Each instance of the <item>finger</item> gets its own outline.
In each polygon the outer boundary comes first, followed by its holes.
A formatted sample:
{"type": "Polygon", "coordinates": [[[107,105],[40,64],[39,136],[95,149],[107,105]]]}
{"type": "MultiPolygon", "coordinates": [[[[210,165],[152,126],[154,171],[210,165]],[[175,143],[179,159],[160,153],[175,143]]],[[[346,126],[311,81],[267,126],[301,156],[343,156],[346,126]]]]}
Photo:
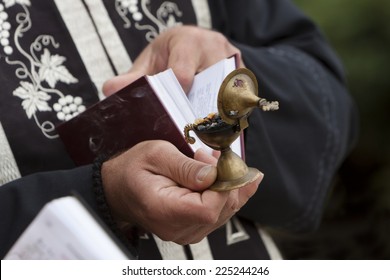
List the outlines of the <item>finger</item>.
{"type": "MultiPolygon", "coordinates": [[[[228,198],[227,193],[219,193],[211,191],[206,191],[203,193],[192,192],[186,188],[173,187],[161,189],[158,191],[159,199],[158,208],[154,209],[153,205],[145,214],[144,228],[163,235],[172,240],[183,237],[187,232],[190,233],[193,228],[205,225],[212,227],[219,219],[220,214],[228,198]]],[[[146,197],[146,202],[151,198],[146,197]]]]}
{"type": "Polygon", "coordinates": [[[191,89],[194,77],[198,69],[198,65],[197,64],[195,55],[191,55],[191,58],[189,58],[188,53],[194,53],[189,51],[183,54],[183,49],[177,49],[176,51],[172,50],[171,54],[168,59],[168,68],[172,68],[173,71],[180,84],[185,92],[188,93],[191,89]]]}
{"type": "Polygon", "coordinates": [[[214,225],[218,221],[222,211],[224,208],[229,196],[227,192],[216,192],[207,190],[202,193],[193,192],[187,193],[174,201],[176,202],[171,204],[174,208],[177,214],[176,221],[184,225],[206,225],[210,226],[214,225]]]}
{"type": "Polygon", "coordinates": [[[216,167],[210,164],[195,160],[184,155],[172,144],[166,141],[149,141],[149,144],[147,148],[147,154],[145,154],[148,158],[149,165],[145,167],[155,174],[159,174],[167,177],[178,184],[193,191],[202,191],[209,187],[215,180],[217,175],[216,167]],[[160,152],[164,150],[164,153],[160,152]]]}
{"type": "Polygon", "coordinates": [[[261,180],[262,176],[255,181],[244,187],[227,192],[220,193],[209,191],[204,192],[203,195],[186,192],[180,199],[172,197],[168,200],[173,201],[179,201],[180,209],[175,209],[179,215],[175,217],[175,223],[170,227],[176,229],[172,232],[163,232],[162,237],[168,240],[182,245],[196,243],[200,241],[211,232],[223,225],[233,216],[237,213],[242,206],[247,202],[248,197],[252,196],[254,192],[261,180]],[[249,193],[242,198],[242,191],[249,193]]]}
{"type": "Polygon", "coordinates": [[[216,167],[210,164],[206,164],[189,158],[185,158],[180,161],[171,164],[171,166],[168,166],[171,179],[177,182],[182,186],[195,191],[202,191],[209,187],[216,179],[217,175],[217,171],[216,167]]]}
{"type": "Polygon", "coordinates": [[[196,243],[200,241],[206,236],[218,228],[222,226],[228,222],[234,215],[238,213],[240,209],[244,206],[251,196],[253,196],[257,189],[260,183],[263,178],[263,174],[261,174],[260,177],[253,182],[239,189],[232,190],[229,195],[229,197],[220,213],[219,217],[217,222],[213,224],[201,225],[195,229],[189,229],[187,233],[182,235],[184,237],[174,242],[181,244],[191,244],[196,243]],[[193,230],[192,232],[189,230],[193,230]]]}
{"type": "Polygon", "coordinates": [[[137,71],[133,71],[133,72],[126,73],[112,78],[106,81],[103,85],[102,90],[105,96],[109,96],[117,92],[126,86],[130,84],[144,75],[142,73],[137,71]]]}
{"type": "Polygon", "coordinates": [[[217,163],[217,159],[214,155],[214,150],[212,155],[204,149],[202,148],[201,148],[197,150],[194,155],[194,159],[202,162],[214,165],[218,164],[217,163]]]}
{"type": "MultiPolygon", "coordinates": [[[[255,181],[248,184],[242,187],[225,193],[228,193],[228,198],[225,204],[220,213],[218,221],[215,224],[214,229],[224,224],[242,208],[255,193],[264,175],[261,173],[259,177],[255,181]]],[[[212,228],[205,226],[203,230],[204,233],[212,228]]],[[[202,232],[202,230],[199,231],[202,232]]]]}
{"type": "Polygon", "coordinates": [[[215,157],[216,159],[220,159],[219,158],[221,154],[221,152],[217,150],[213,150],[212,153],[213,157],[215,157]]]}
{"type": "Polygon", "coordinates": [[[144,49],[134,62],[129,71],[128,72],[117,76],[105,82],[103,86],[103,93],[107,96],[111,95],[119,90],[125,86],[133,82],[139,78],[145,75],[152,75],[158,73],[166,68],[165,56],[155,50],[156,47],[150,45],[144,49]]]}
{"type": "Polygon", "coordinates": [[[156,40],[147,46],[141,53],[134,62],[128,73],[135,72],[139,73],[143,75],[153,75],[158,73],[167,69],[167,63],[168,59],[167,58],[168,54],[166,48],[164,48],[165,41],[164,36],[159,36],[156,40]]]}

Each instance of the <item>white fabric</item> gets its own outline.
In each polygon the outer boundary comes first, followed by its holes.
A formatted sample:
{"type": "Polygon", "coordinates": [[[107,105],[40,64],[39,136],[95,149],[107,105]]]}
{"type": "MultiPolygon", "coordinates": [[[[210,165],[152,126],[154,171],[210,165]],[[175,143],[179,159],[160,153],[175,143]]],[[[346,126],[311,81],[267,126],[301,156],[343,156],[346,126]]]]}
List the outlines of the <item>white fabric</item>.
{"type": "Polygon", "coordinates": [[[56,4],[77,48],[86,68],[98,91],[99,99],[103,99],[102,86],[106,80],[114,76],[114,72],[107,57],[103,47],[96,32],[92,21],[86,9],[81,0],[55,0],[56,4]],[[94,46],[92,48],[88,46],[94,46]]]}
{"type": "Polygon", "coordinates": [[[198,24],[198,26],[210,29],[212,26],[211,20],[211,16],[207,1],[208,0],[192,0],[192,4],[195,12],[198,24]]]}
{"type": "Polygon", "coordinates": [[[281,260],[283,259],[282,255],[279,250],[274,241],[267,231],[263,229],[258,225],[257,226],[259,234],[263,241],[271,260],[281,260]]]}
{"type": "Polygon", "coordinates": [[[0,125],[0,186],[21,177],[21,175],[14,157],[4,131],[1,122],[0,125]]]}
{"type": "Polygon", "coordinates": [[[126,73],[130,69],[132,62],[119,35],[110,18],[107,11],[104,6],[102,0],[86,0],[86,3],[89,9],[101,39],[108,54],[118,74],[126,73]]]}

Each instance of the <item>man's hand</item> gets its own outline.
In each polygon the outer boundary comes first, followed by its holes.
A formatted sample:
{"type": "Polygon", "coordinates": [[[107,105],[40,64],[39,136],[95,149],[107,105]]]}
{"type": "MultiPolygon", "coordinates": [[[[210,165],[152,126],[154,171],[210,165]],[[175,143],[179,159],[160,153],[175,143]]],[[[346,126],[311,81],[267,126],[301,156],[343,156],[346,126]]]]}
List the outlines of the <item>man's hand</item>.
{"type": "Polygon", "coordinates": [[[161,34],[151,43],[146,47],[135,61],[129,72],[109,80],[103,85],[103,91],[106,95],[110,95],[144,75],[152,75],[170,68],[172,68],[184,90],[188,92],[191,87],[193,81],[194,75],[224,58],[237,54],[242,67],[243,65],[239,49],[232,45],[221,33],[193,26],[182,26],[169,29],[161,34]]]}
{"type": "Polygon", "coordinates": [[[199,242],[208,234],[225,223],[241,208],[256,191],[262,177],[255,182],[242,188],[227,192],[217,192],[206,189],[215,181],[217,173],[215,165],[216,159],[202,151],[197,152],[194,159],[188,158],[177,150],[173,145],[168,142],[156,140],[143,142],[135,146],[126,152],[104,163],[102,167],[102,178],[107,200],[113,215],[117,221],[135,224],[167,241],[173,241],[180,244],[186,244],[199,242]]]}

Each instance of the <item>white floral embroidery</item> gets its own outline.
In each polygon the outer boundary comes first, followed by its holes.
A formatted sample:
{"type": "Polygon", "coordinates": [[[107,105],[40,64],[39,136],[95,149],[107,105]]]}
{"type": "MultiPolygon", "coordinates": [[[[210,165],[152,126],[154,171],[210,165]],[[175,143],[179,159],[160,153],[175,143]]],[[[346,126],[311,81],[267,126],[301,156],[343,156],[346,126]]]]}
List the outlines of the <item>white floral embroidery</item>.
{"type": "Polygon", "coordinates": [[[160,33],[169,28],[178,25],[182,25],[182,22],[178,21],[177,22],[177,18],[182,16],[182,12],[179,9],[176,3],[168,1],[163,2],[156,12],[154,16],[150,10],[150,0],[140,0],[142,4],[139,4],[139,0],[115,0],[115,7],[118,13],[124,22],[124,28],[129,29],[132,25],[132,20],[134,21],[134,25],[137,30],[146,30],[146,40],[150,42],[160,33]],[[144,19],[144,15],[150,22],[151,20],[152,24],[143,24],[139,23],[144,19]]]}
{"type": "Polygon", "coordinates": [[[49,112],[54,110],[58,119],[62,121],[67,120],[85,110],[81,97],[73,97],[69,95],[65,96],[61,91],[56,88],[57,84],[61,82],[67,84],[77,83],[78,81],[68,70],[64,65],[66,58],[58,54],[53,54],[53,52],[60,47],[52,35],[39,35],[30,45],[29,50],[23,49],[19,41],[23,39],[23,35],[31,29],[32,24],[30,15],[27,6],[31,5],[29,0],[4,0],[5,7],[10,7],[16,4],[20,5],[23,11],[16,15],[16,21],[18,25],[15,30],[14,41],[15,51],[11,46],[9,40],[9,32],[11,25],[7,20],[8,15],[4,9],[4,5],[0,3],[0,20],[2,29],[0,29],[0,40],[6,57],[5,61],[9,64],[17,67],[15,73],[16,77],[21,80],[19,86],[13,91],[13,95],[22,99],[21,105],[26,112],[28,119],[33,119],[45,136],[51,139],[59,137],[56,132],[54,123],[48,120],[42,121],[39,114],[41,112],[49,112]],[[12,55],[16,50],[24,58],[20,60],[12,59],[12,55]],[[52,108],[49,102],[54,103],[52,108]],[[4,29],[8,33],[3,33],[4,29]],[[6,15],[2,14],[3,11],[6,15]]]}
{"type": "Polygon", "coordinates": [[[49,50],[46,47],[41,57],[41,62],[42,64],[39,70],[39,76],[41,80],[45,80],[49,85],[50,87],[54,88],[57,82],[60,81],[68,84],[78,82],[69,72],[66,67],[62,65],[66,59],[65,57],[57,55],[51,55],[49,50]]]}
{"type": "Polygon", "coordinates": [[[13,53],[13,49],[9,44],[10,31],[11,25],[8,20],[8,13],[4,10],[4,5],[0,3],[0,43],[3,48],[3,50],[6,55],[9,55],[13,53]]]}
{"type": "Polygon", "coordinates": [[[21,86],[16,89],[13,93],[14,96],[19,96],[22,100],[23,98],[22,105],[26,112],[29,119],[35,114],[37,110],[40,111],[51,111],[51,109],[48,105],[47,101],[51,98],[46,92],[41,91],[34,87],[34,85],[28,82],[20,81],[21,86]]]}
{"type": "Polygon", "coordinates": [[[4,0],[5,6],[8,8],[16,4],[24,5],[29,6],[31,5],[30,0],[4,0]]]}
{"type": "Polygon", "coordinates": [[[68,96],[63,97],[58,100],[58,102],[53,105],[54,110],[57,112],[57,118],[60,120],[65,121],[69,120],[80,113],[86,110],[86,108],[82,103],[82,99],[79,97],[74,97],[70,95],[66,95],[68,96]]]}

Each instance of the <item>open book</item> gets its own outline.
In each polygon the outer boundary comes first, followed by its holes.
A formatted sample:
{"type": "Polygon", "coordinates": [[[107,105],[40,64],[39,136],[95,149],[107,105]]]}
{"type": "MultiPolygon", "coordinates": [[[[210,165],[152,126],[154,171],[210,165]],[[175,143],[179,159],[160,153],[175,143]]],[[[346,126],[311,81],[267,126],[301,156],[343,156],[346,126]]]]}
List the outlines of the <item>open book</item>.
{"type": "Polygon", "coordinates": [[[37,259],[46,260],[53,259],[57,260],[72,259],[82,260],[80,259],[95,260],[101,259],[110,260],[123,260],[131,258],[130,253],[122,247],[105,227],[84,205],[80,200],[73,196],[69,196],[53,200],[46,204],[36,217],[19,238],[5,257],[5,259],[37,259]]]}
{"type": "MultiPolygon", "coordinates": [[[[145,76],[132,83],[116,93],[92,106],[76,117],[62,124],[57,127],[58,132],[74,162],[79,165],[91,163],[98,154],[113,155],[130,148],[141,141],[161,139],[168,141],[175,145],[181,152],[191,157],[198,148],[212,149],[206,147],[198,138],[192,146],[185,141],[183,130],[186,125],[192,123],[198,118],[206,117],[209,113],[218,112],[217,105],[217,98],[219,89],[225,77],[236,68],[236,58],[232,56],[215,64],[196,75],[191,89],[187,97],[171,69],[151,76],[145,76]]],[[[240,138],[231,147],[238,155],[242,155],[240,138]]]]}

